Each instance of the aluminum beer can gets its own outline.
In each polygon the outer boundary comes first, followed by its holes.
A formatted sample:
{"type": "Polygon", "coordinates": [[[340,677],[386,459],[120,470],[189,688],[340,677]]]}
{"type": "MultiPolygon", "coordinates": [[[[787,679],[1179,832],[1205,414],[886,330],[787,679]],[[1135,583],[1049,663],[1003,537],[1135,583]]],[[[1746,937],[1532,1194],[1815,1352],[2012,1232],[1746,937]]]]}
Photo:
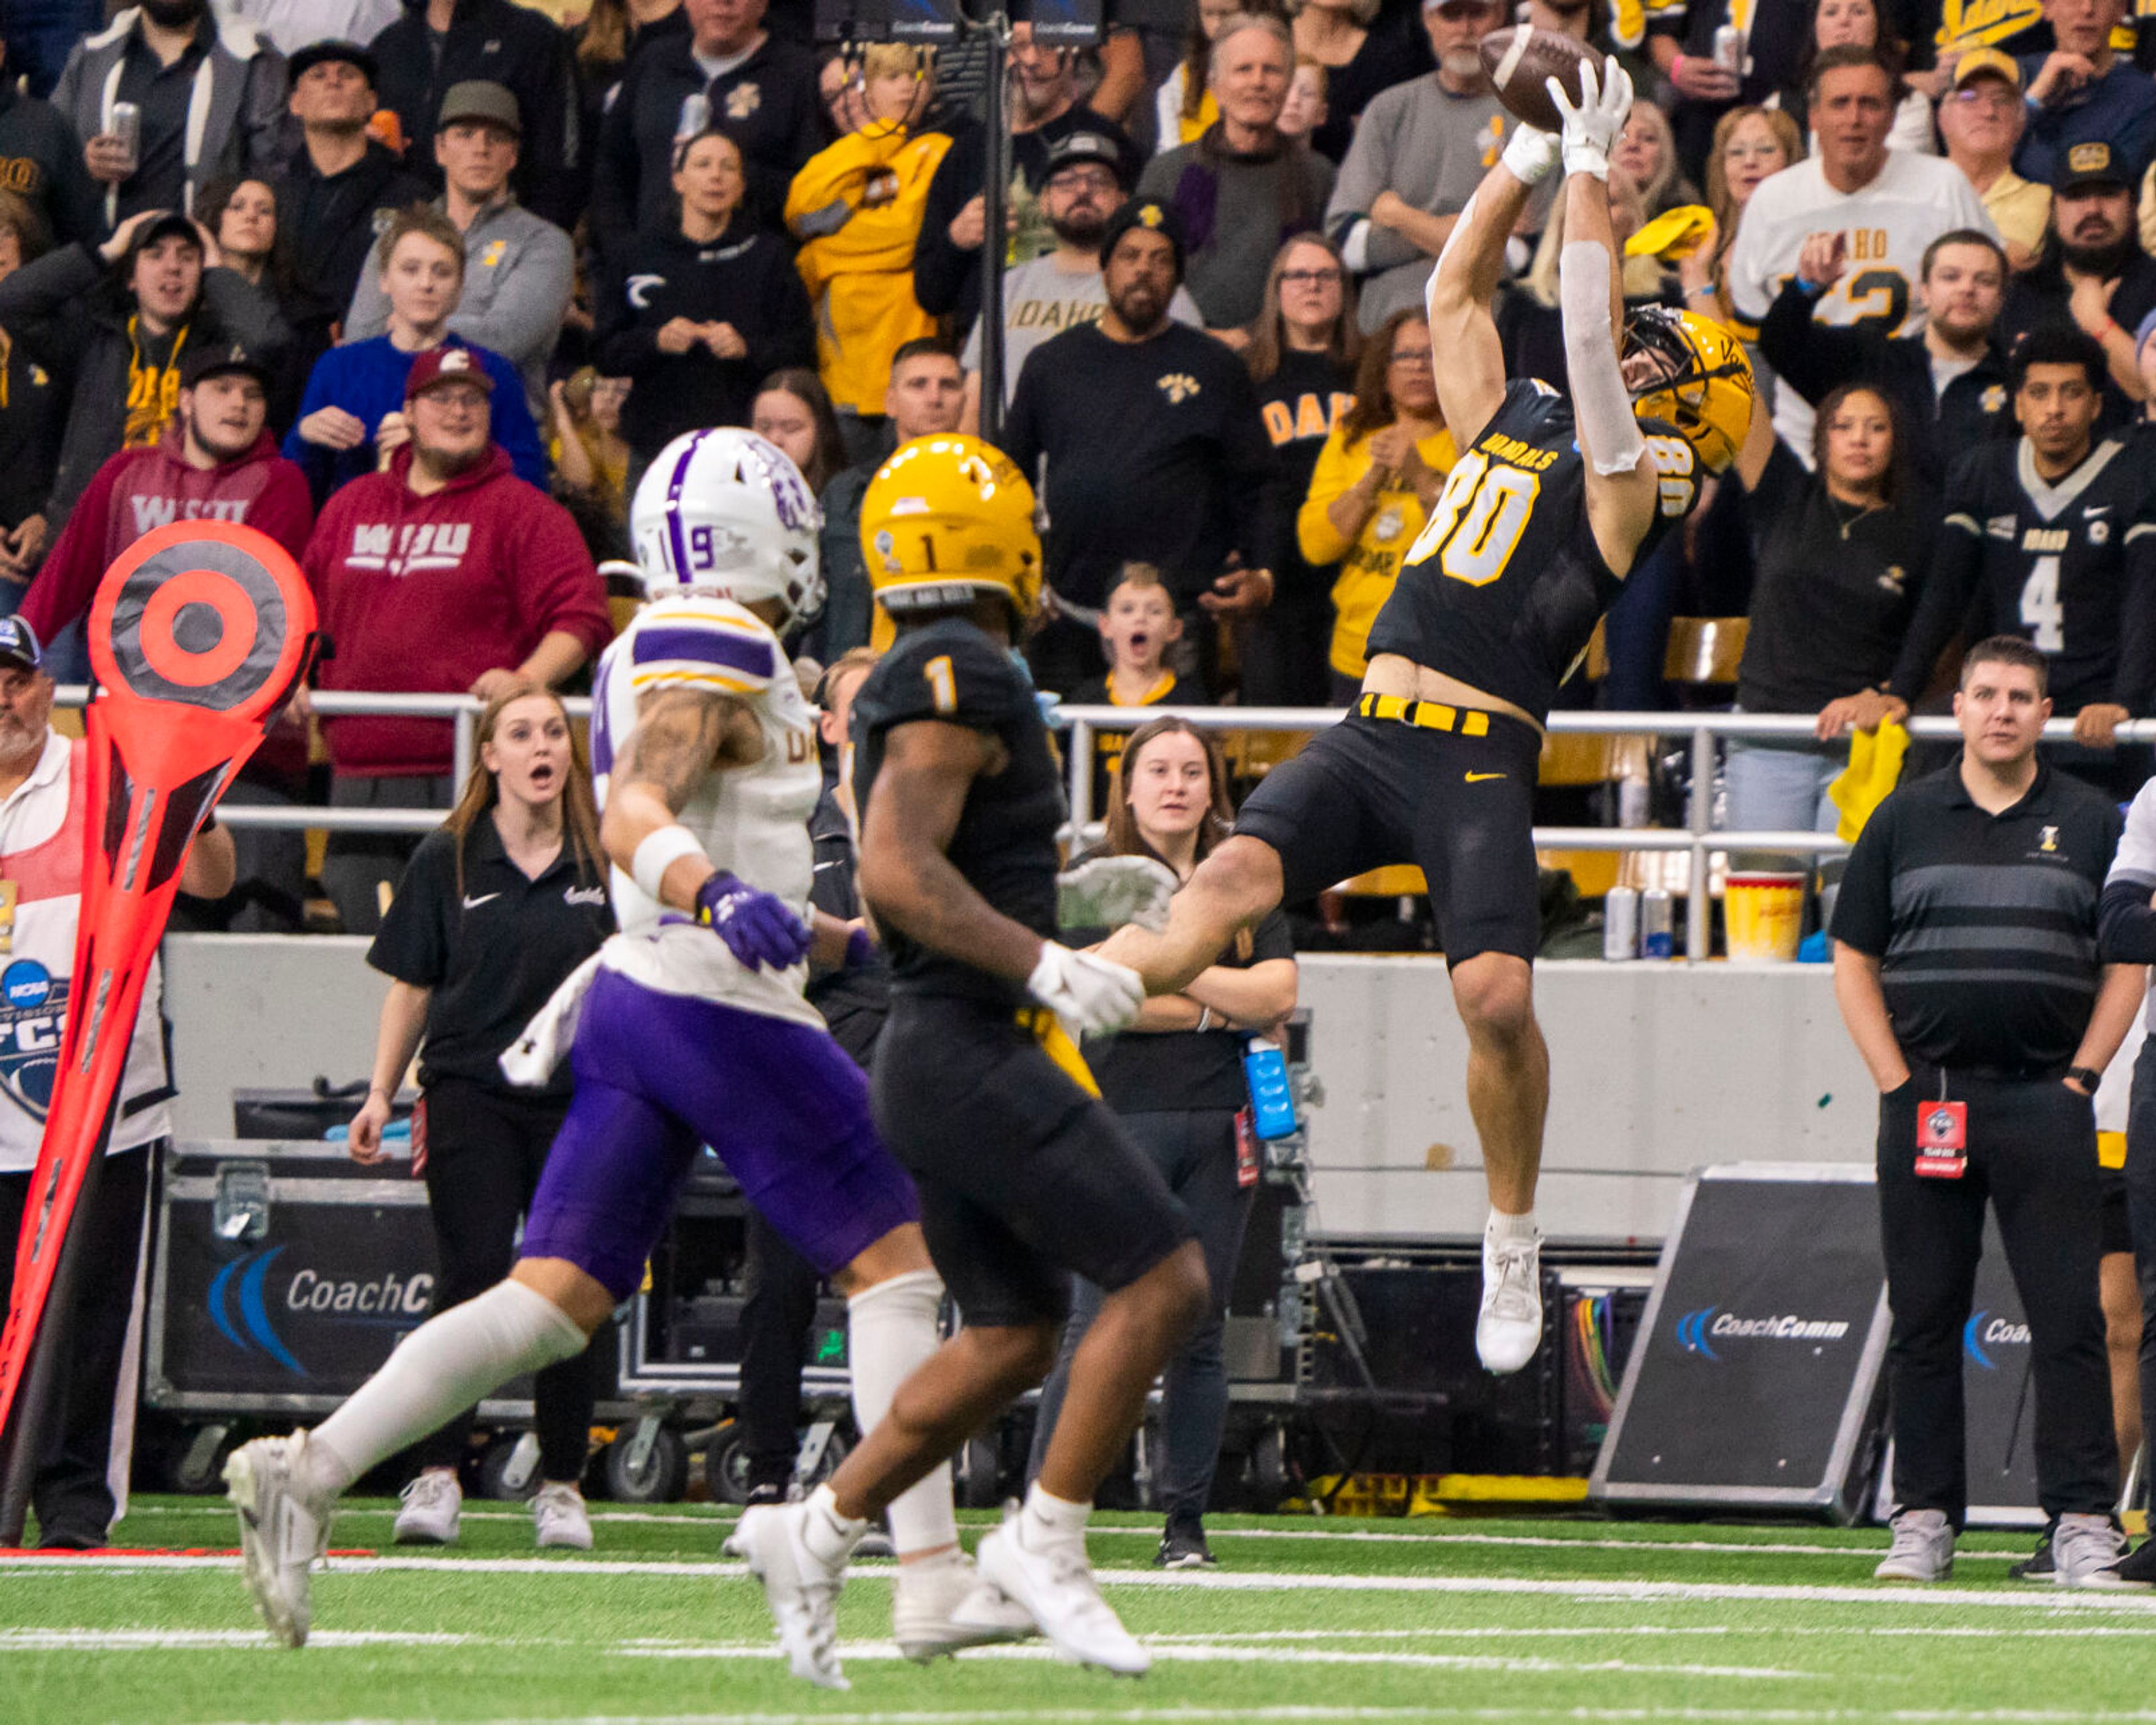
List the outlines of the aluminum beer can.
{"type": "Polygon", "coordinates": [[[1673,897],[1666,889],[1654,886],[1640,895],[1641,955],[1649,959],[1669,959],[1674,956],[1673,897]]]}
{"type": "Polygon", "coordinates": [[[130,102],[115,102],[111,110],[110,133],[122,141],[127,152],[129,170],[131,173],[138,166],[141,126],[141,111],[138,105],[130,102]]]}
{"type": "Polygon", "coordinates": [[[694,91],[682,98],[674,141],[678,144],[699,136],[709,128],[711,119],[711,105],[708,95],[702,91],[694,91]]]}
{"type": "Polygon", "coordinates": [[[1745,32],[1735,25],[1725,24],[1717,28],[1713,38],[1712,56],[1713,63],[1742,76],[1744,69],[1745,52],[1745,32]]]}
{"type": "Polygon", "coordinates": [[[1611,962],[1630,962],[1639,957],[1639,916],[1640,894],[1635,887],[1613,886],[1606,895],[1604,924],[1604,958],[1611,962]]]}

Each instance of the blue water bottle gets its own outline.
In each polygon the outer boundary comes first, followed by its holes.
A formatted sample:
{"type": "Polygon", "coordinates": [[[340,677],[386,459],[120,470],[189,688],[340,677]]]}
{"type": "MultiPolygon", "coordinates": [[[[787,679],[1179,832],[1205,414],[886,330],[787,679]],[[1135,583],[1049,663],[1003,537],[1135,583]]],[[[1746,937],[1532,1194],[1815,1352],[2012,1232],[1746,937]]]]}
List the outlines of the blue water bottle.
{"type": "Polygon", "coordinates": [[[1255,1036],[1245,1043],[1243,1061],[1255,1129],[1259,1138],[1272,1141],[1296,1132],[1299,1124],[1283,1050],[1276,1042],[1255,1036]]]}

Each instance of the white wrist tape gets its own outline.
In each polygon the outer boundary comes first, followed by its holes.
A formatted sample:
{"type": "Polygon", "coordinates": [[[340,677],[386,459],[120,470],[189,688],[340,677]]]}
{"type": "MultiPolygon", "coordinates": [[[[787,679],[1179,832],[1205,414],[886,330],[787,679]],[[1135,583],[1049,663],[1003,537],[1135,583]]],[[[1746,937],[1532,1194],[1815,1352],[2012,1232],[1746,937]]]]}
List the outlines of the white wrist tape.
{"type": "Polygon", "coordinates": [[[1620,367],[1611,321],[1611,262],[1609,249],[1598,241],[1572,241],[1562,247],[1559,261],[1561,313],[1576,428],[1584,451],[1597,473],[1605,476],[1634,470],[1645,446],[1620,367]]]}
{"type": "Polygon", "coordinates": [[[656,829],[639,843],[634,855],[631,875],[638,887],[654,901],[660,901],[663,879],[673,863],[685,857],[693,857],[709,865],[707,855],[699,840],[682,825],[675,823],[656,829]]]}

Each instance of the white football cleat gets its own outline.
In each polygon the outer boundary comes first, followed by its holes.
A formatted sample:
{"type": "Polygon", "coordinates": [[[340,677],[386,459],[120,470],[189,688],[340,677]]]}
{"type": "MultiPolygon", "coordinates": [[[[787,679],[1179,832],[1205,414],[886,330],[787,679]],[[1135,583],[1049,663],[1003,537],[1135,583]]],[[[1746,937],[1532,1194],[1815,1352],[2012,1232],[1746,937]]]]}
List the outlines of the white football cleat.
{"type": "Polygon", "coordinates": [[[565,1482],[544,1481],[534,1497],[532,1507],[536,1547],[542,1548],[559,1548],[588,1551],[593,1548],[593,1537],[585,1502],[576,1486],[565,1482]]]}
{"type": "Polygon", "coordinates": [[[287,1438],[256,1439],[234,1450],[223,1470],[228,1498],[238,1509],[243,1557],[243,1577],[258,1611],[274,1638],[292,1649],[305,1645],[311,1624],[310,1568],[325,1551],[333,1504],[331,1497],[310,1495],[302,1489],[307,1433],[298,1430],[287,1438]]]}
{"type": "Polygon", "coordinates": [[[1476,1332],[1477,1354],[1486,1371],[1501,1376],[1518,1371],[1534,1356],[1542,1338],[1543,1317],[1539,1269],[1540,1238],[1497,1237],[1486,1233],[1483,1246],[1484,1289],[1476,1332]]]}
{"type": "Polygon", "coordinates": [[[898,1567],[893,1599],[893,1636],[904,1656],[921,1664],[974,1646],[1026,1639],[1040,1632],[1030,1615],[981,1580],[972,1562],[961,1552],[947,1558],[898,1567]]]}
{"type": "Polygon", "coordinates": [[[402,1506],[393,1526],[393,1542],[398,1544],[448,1544],[458,1542],[463,1496],[460,1483],[453,1470],[430,1469],[418,1475],[403,1487],[401,1494],[402,1506]]]}
{"type": "Polygon", "coordinates": [[[824,1688],[850,1689],[837,1656],[836,1603],[844,1574],[844,1563],[832,1568],[822,1563],[809,1551],[803,1537],[803,1523],[810,1507],[806,1502],[748,1508],[742,1515],[726,1547],[738,1553],[762,1585],[793,1675],[824,1688]]]}
{"type": "Polygon", "coordinates": [[[1021,1543],[1015,1521],[1008,1521],[983,1537],[976,1557],[981,1579],[989,1590],[1024,1609],[1066,1662],[1096,1666],[1122,1676],[1142,1676],[1151,1666],[1150,1655],[1128,1632],[1101,1594],[1081,1541],[1062,1542],[1045,1553],[1029,1550],[1021,1543]]]}

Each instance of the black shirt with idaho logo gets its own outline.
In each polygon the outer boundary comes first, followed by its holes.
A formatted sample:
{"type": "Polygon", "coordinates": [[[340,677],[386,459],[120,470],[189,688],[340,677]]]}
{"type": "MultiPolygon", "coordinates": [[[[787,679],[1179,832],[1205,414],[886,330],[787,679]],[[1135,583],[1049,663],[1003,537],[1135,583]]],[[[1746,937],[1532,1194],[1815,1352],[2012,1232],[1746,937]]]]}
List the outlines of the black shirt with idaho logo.
{"type": "Polygon", "coordinates": [[[1266,562],[1265,511],[1250,506],[1266,492],[1275,463],[1250,378],[1240,357],[1206,333],[1171,322],[1158,334],[1138,343],[1117,342],[1091,324],[1064,331],[1034,350],[1023,367],[1001,439],[1005,453],[1038,488],[1045,460],[1048,580],[1060,597],[1097,608],[1125,561],[1147,561],[1160,569],[1181,610],[1191,607],[1236,551],[1250,567],[1266,562]]]}
{"type": "Polygon", "coordinates": [[[1922,492],[1896,505],[1861,511],[1833,500],[1822,481],[1778,440],[1749,501],[1755,570],[1749,627],[1738,675],[1738,704],[1748,712],[1812,712],[1837,698],[1881,685],[1892,672],[1928,568],[1938,516],[1934,496],[1922,492]]]}
{"type": "MultiPolygon", "coordinates": [[[[430,990],[420,1071],[423,1086],[448,1075],[506,1091],[509,1086],[496,1062],[562,982],[615,931],[603,860],[580,871],[567,840],[553,863],[534,880],[508,858],[490,814],[475,821],[465,842],[461,886],[457,873],[457,836],[444,828],[427,835],[409,861],[367,957],[371,967],[397,980],[430,990]]],[[[562,1061],[540,1096],[566,1099],[572,1085],[570,1062],[562,1061]]]]}
{"type": "Polygon", "coordinates": [[[1997,1076],[2061,1076],[2086,1031],[2100,978],[2097,904],[2123,825],[2116,803],[2075,779],[2041,765],[2027,795],[1995,816],[1976,805],[1963,783],[1959,763],[1906,785],[1888,797],[1867,821],[1845,869],[1830,928],[1833,938],[1881,961],[1881,981],[1897,1040],[1911,1062],[1997,1076]]]}

